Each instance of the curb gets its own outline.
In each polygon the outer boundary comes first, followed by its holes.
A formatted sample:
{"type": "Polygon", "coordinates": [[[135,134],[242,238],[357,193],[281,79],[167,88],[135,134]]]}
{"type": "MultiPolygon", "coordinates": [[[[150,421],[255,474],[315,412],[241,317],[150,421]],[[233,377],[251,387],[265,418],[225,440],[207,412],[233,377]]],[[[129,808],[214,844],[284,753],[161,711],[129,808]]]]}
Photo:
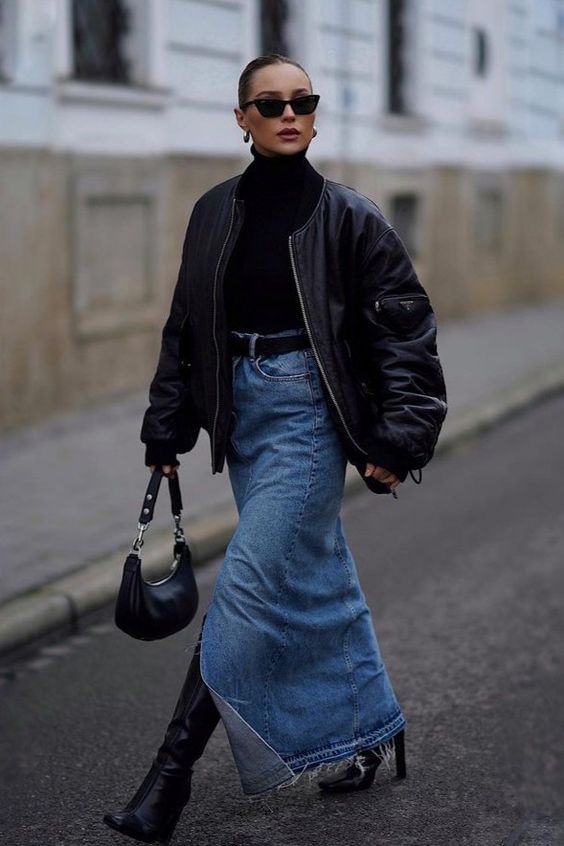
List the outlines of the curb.
{"type": "MultiPolygon", "coordinates": [[[[118,591],[127,551],[127,549],[88,563],[76,571],[6,602],[0,609],[0,658],[16,652],[49,635],[72,633],[76,631],[79,621],[114,602],[118,591]]],[[[214,511],[213,515],[205,513],[193,519],[183,527],[192,555],[192,562],[195,570],[222,553],[231,537],[237,518],[236,508],[230,505],[214,511]]],[[[143,574],[147,580],[157,580],[168,574],[172,559],[173,539],[171,530],[162,530],[152,536],[150,550],[142,555],[143,574]]]]}
{"type": "MultiPolygon", "coordinates": [[[[7,657],[45,637],[75,632],[81,619],[108,606],[116,599],[127,550],[123,550],[87,565],[72,573],[6,602],[0,609],[0,657],[7,657]]],[[[472,409],[447,418],[436,447],[435,454],[444,454],[534,403],[564,389],[564,360],[558,360],[501,389],[472,409]]],[[[238,517],[235,505],[229,505],[184,521],[184,531],[192,553],[192,561],[196,570],[212,559],[223,553],[236,527],[238,517]]],[[[162,531],[151,540],[151,551],[143,555],[143,572],[146,580],[158,580],[169,572],[172,550],[171,531],[162,531]]],[[[366,489],[364,481],[354,466],[348,464],[343,493],[347,496],[366,489]]]]}

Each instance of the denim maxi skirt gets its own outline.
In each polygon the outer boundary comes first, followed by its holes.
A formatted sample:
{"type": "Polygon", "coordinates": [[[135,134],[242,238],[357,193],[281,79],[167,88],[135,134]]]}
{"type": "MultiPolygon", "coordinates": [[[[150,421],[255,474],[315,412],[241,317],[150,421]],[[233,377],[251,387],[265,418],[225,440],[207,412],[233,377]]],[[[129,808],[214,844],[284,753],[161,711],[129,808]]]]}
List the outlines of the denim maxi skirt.
{"type": "MultiPolygon", "coordinates": [[[[323,394],[320,374],[312,348],[255,356],[256,333],[231,333],[251,338],[250,355],[233,354],[233,429],[225,458],[240,520],[227,548],[203,622],[199,667],[224,723],[244,794],[251,796],[292,785],[306,771],[310,777],[350,762],[358,749],[382,743],[387,767],[393,758],[390,738],[406,725],[379,649],[369,609],[343,531],[340,516],[347,460],[323,394]]],[[[269,334],[275,336],[306,333],[298,328],[269,334]]]]}

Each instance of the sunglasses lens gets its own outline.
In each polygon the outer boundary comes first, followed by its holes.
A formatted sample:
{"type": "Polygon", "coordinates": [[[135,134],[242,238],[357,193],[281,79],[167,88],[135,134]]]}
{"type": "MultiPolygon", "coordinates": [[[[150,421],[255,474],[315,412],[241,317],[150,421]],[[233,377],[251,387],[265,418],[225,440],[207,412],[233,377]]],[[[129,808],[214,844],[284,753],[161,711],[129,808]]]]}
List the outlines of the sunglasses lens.
{"type": "Polygon", "coordinates": [[[318,99],[316,95],[307,95],[309,96],[299,97],[292,101],[291,105],[296,114],[310,114],[315,110],[318,99]]]}
{"type": "Polygon", "coordinates": [[[285,103],[284,105],[283,100],[271,99],[269,100],[261,100],[256,102],[257,108],[260,114],[264,117],[279,117],[283,112],[285,103]]]}

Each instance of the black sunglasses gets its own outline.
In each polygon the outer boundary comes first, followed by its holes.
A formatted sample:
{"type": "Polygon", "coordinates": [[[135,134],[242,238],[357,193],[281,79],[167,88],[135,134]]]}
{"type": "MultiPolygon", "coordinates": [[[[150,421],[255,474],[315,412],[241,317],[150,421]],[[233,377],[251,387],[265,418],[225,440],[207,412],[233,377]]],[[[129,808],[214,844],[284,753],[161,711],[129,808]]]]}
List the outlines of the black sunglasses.
{"type": "Polygon", "coordinates": [[[289,100],[275,99],[265,99],[261,98],[247,101],[240,106],[241,110],[254,102],[261,116],[266,117],[278,117],[282,115],[286,105],[289,103],[296,115],[304,115],[314,113],[321,95],[314,94],[299,96],[289,100]]]}

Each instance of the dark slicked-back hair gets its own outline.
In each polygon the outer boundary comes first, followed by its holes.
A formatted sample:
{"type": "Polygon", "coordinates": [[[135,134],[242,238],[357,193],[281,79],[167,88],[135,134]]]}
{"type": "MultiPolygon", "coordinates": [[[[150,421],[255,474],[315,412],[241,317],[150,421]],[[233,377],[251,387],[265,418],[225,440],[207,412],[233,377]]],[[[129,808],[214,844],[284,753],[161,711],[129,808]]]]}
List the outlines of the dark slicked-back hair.
{"type": "Polygon", "coordinates": [[[301,64],[294,60],[286,56],[276,53],[269,53],[257,57],[249,62],[243,70],[240,76],[238,86],[238,101],[239,107],[249,99],[249,94],[252,77],[255,71],[267,66],[277,64],[291,64],[302,70],[305,74],[312,90],[311,79],[301,64]]]}

